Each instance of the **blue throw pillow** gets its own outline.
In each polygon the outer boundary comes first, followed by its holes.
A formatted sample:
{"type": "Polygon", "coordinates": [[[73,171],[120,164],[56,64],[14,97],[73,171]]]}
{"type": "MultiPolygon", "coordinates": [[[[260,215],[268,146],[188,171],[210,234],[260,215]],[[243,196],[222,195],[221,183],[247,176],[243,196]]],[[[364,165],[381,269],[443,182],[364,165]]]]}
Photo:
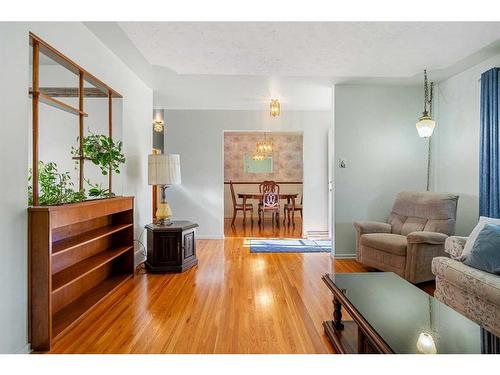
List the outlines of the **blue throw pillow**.
{"type": "Polygon", "coordinates": [[[500,225],[486,224],[479,234],[469,255],[464,262],[468,266],[494,274],[500,275],[500,225]]]}

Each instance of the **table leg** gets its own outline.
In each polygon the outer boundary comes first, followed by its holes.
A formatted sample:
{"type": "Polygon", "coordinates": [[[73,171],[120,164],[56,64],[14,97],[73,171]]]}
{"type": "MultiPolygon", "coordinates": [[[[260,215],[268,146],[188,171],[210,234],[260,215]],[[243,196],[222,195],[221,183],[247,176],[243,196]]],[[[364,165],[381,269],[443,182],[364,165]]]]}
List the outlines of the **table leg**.
{"type": "Polygon", "coordinates": [[[292,225],[295,226],[294,216],[295,212],[295,197],[292,197],[292,225]]]}
{"type": "Polygon", "coordinates": [[[341,310],[342,306],[340,301],[334,296],[333,301],[334,310],[333,315],[333,325],[336,329],[341,330],[345,327],[344,326],[342,322],[342,312],[341,310]]]}

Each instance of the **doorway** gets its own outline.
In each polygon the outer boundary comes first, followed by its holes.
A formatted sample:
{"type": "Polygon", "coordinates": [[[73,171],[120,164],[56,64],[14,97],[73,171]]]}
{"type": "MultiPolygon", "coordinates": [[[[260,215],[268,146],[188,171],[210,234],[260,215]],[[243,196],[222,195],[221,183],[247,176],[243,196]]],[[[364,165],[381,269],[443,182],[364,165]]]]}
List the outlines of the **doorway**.
{"type": "Polygon", "coordinates": [[[224,131],[224,231],[225,237],[284,238],[302,238],[303,155],[303,132],[230,131],[224,131]],[[262,212],[259,208],[263,196],[262,191],[262,185],[264,181],[273,181],[279,190],[279,208],[276,215],[269,211],[262,212]],[[259,210],[261,213],[261,222],[259,225],[259,210]]]}

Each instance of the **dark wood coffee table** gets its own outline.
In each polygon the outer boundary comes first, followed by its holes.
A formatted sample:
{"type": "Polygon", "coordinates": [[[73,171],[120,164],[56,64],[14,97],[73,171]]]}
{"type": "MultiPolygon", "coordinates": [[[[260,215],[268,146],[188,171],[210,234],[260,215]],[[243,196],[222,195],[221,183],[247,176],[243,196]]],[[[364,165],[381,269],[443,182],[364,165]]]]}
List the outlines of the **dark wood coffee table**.
{"type": "Polygon", "coordinates": [[[371,272],[369,273],[348,273],[326,274],[321,278],[333,294],[333,320],[323,322],[324,330],[337,352],[342,354],[365,353],[387,354],[392,353],[413,353],[432,352],[434,348],[437,353],[481,353],[481,327],[392,272],[371,272]],[[345,320],[343,312],[347,313],[350,318],[345,320]]]}

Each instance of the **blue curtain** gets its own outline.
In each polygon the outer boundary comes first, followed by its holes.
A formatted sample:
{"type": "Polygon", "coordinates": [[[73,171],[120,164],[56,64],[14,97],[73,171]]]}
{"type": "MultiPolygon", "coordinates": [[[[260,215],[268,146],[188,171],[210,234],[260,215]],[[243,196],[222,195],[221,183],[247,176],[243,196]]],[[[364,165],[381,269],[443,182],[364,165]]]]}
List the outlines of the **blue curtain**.
{"type": "Polygon", "coordinates": [[[481,128],[480,137],[480,164],[479,201],[480,215],[489,217],[500,218],[500,124],[499,120],[500,108],[500,85],[499,76],[500,68],[494,68],[487,71],[481,75],[480,121],[481,128]]]}

